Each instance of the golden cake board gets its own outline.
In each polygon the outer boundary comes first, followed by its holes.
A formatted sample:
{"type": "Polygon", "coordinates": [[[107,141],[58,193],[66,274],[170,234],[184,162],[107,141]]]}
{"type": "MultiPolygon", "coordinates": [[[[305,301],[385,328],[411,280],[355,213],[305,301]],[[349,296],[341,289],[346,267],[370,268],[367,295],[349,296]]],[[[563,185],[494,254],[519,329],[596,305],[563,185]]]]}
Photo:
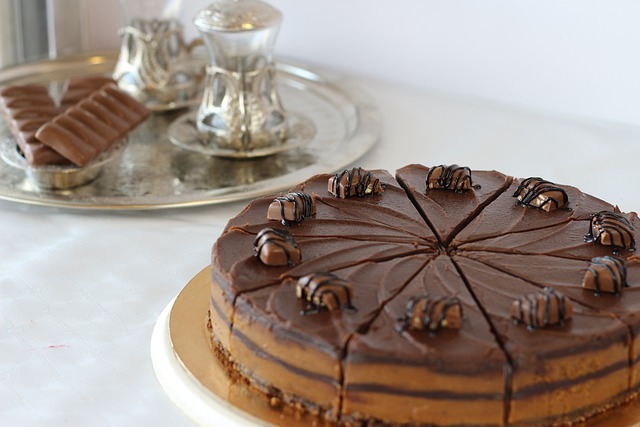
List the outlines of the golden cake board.
{"type": "MultiPolygon", "coordinates": [[[[211,280],[210,268],[206,267],[191,280],[177,297],[169,313],[168,330],[171,348],[180,365],[196,382],[200,384],[215,402],[221,402],[221,412],[229,411],[229,405],[237,422],[239,416],[243,425],[280,426],[322,426],[324,422],[315,417],[300,414],[288,408],[284,411],[271,408],[264,397],[251,391],[245,383],[231,381],[224,367],[218,361],[210,348],[206,320],[209,303],[211,280]]],[[[611,412],[594,418],[583,424],[584,427],[640,427],[640,398],[611,412]]],[[[210,424],[205,420],[199,420],[197,415],[187,414],[196,421],[204,425],[210,424]]]]}

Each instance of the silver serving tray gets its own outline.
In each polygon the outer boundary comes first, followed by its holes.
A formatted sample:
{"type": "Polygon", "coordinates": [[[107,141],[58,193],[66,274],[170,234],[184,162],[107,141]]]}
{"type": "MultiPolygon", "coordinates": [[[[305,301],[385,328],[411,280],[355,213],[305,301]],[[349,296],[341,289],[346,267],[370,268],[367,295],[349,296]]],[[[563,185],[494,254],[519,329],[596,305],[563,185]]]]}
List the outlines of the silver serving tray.
{"type": "MultiPolygon", "coordinates": [[[[314,174],[337,171],[353,163],[374,145],[381,132],[381,119],[379,111],[367,97],[341,84],[337,80],[296,65],[278,63],[277,83],[286,109],[310,117],[318,130],[312,141],[302,148],[260,159],[240,160],[218,158],[182,149],[168,141],[167,130],[170,124],[187,110],[154,114],[129,135],[129,144],[118,160],[105,166],[101,175],[92,183],[69,190],[43,190],[34,185],[24,170],[0,161],[0,199],[29,204],[86,209],[153,209],[214,204],[250,198],[285,190],[314,174]]],[[[79,75],[110,74],[117,60],[117,53],[110,52],[36,62],[0,70],[0,85],[33,83],[50,84],[54,94],[66,78],[79,75]]],[[[3,117],[0,116],[0,138],[12,138],[3,117]]]]}

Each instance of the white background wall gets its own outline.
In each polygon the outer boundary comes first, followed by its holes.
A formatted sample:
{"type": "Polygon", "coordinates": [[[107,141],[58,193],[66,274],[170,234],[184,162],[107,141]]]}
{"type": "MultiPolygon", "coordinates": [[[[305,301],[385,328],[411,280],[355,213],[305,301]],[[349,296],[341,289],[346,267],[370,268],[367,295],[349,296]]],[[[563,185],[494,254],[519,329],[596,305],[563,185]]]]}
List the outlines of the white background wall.
{"type": "MultiPolygon", "coordinates": [[[[392,81],[425,89],[445,92],[587,117],[640,125],[640,1],[632,0],[409,0],[380,1],[368,0],[271,0],[272,4],[283,12],[284,20],[276,48],[276,55],[335,70],[349,75],[374,77],[382,82],[392,81]]],[[[114,32],[122,22],[117,0],[84,0],[89,2],[88,18],[91,48],[115,48],[119,44],[114,32]]],[[[210,2],[204,0],[185,0],[184,20],[189,37],[197,34],[191,23],[196,13],[210,2]]]]}

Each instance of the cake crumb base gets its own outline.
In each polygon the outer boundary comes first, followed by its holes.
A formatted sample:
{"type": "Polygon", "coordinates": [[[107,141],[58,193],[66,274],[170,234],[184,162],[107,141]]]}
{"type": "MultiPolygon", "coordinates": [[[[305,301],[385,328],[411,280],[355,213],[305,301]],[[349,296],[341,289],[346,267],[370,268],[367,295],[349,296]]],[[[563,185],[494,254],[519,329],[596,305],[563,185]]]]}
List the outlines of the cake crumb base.
{"type": "Polygon", "coordinates": [[[232,356],[216,337],[211,324],[209,312],[207,323],[207,328],[209,332],[210,342],[210,347],[213,353],[220,362],[226,371],[230,381],[243,384],[252,392],[254,392],[263,398],[266,404],[271,408],[291,415],[297,418],[306,417],[310,418],[311,425],[316,426],[347,426],[338,422],[337,417],[332,411],[298,397],[285,393],[278,389],[264,383],[243,372],[243,367],[235,363],[232,356]]]}

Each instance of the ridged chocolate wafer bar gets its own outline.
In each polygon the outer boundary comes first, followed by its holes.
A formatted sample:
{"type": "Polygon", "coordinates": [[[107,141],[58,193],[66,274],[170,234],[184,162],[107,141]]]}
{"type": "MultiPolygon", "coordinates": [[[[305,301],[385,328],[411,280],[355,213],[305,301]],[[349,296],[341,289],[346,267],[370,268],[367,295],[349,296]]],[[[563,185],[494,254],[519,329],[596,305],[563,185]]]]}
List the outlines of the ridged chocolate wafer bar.
{"type": "Polygon", "coordinates": [[[120,91],[115,84],[108,84],[80,102],[77,106],[70,108],[50,122],[40,127],[36,134],[38,140],[61,154],[77,166],[84,166],[139,124],[148,118],[149,112],[142,104],[120,91]],[[115,133],[111,132],[101,133],[106,127],[114,129],[115,133]]]}
{"type": "Polygon", "coordinates": [[[50,105],[54,106],[55,104],[53,100],[50,96],[46,87],[38,85],[16,85],[12,86],[7,86],[0,89],[0,96],[2,99],[2,106],[6,109],[11,107],[11,105],[18,105],[22,99],[28,99],[27,103],[30,104],[36,101],[41,103],[44,105],[50,105]]]}
{"type": "Polygon", "coordinates": [[[60,101],[60,105],[63,111],[75,105],[79,102],[101,88],[110,83],[116,83],[111,77],[103,76],[77,76],[75,77],[71,77],[65,81],[63,96],[60,101]]]}
{"type": "Polygon", "coordinates": [[[0,102],[7,121],[21,151],[29,163],[33,165],[60,164],[69,163],[68,160],[51,148],[43,145],[35,137],[36,131],[44,124],[56,117],[61,111],[50,96],[46,87],[38,85],[17,85],[0,88],[0,102]]]}

